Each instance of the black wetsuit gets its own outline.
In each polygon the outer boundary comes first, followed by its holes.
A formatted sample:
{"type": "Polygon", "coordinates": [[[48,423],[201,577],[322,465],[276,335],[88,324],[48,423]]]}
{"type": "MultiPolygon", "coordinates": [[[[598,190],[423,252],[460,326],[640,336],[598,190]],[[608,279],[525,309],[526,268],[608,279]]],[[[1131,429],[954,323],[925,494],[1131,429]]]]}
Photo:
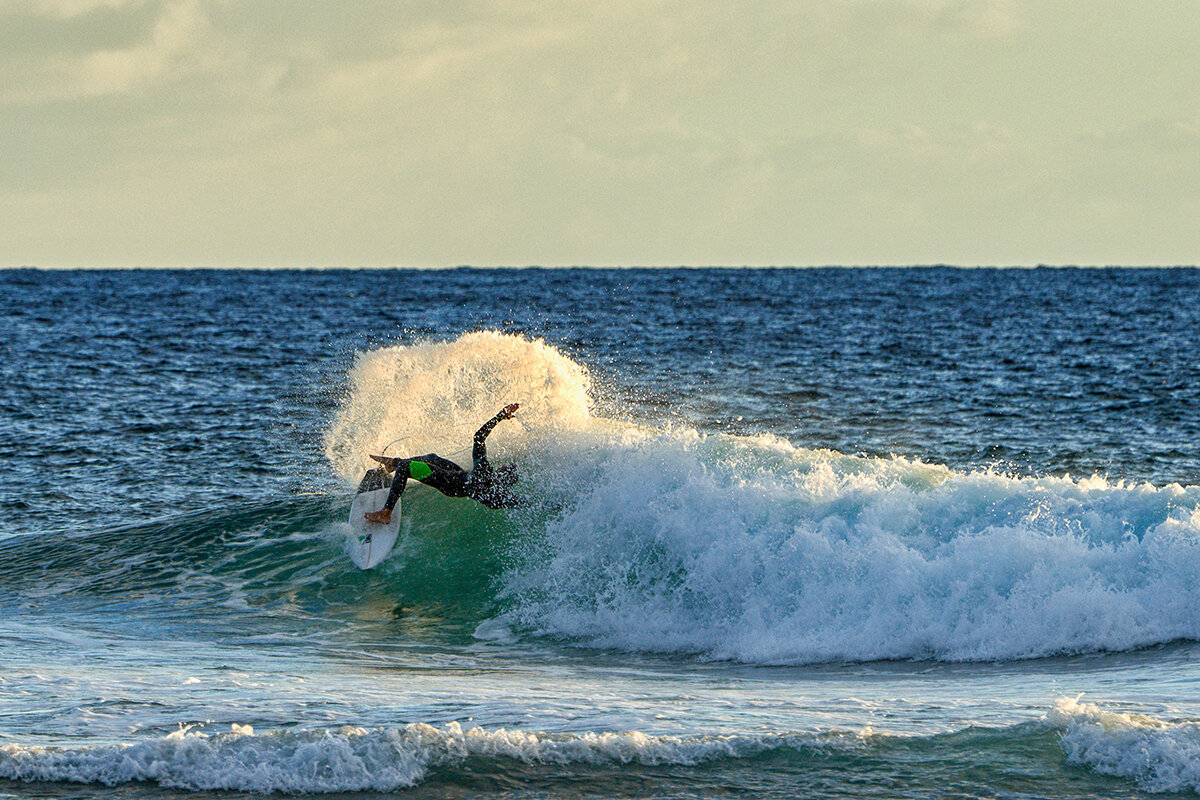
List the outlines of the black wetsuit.
{"type": "Polygon", "coordinates": [[[510,490],[511,481],[499,479],[487,456],[486,439],[498,422],[505,418],[498,413],[475,433],[473,445],[473,468],[468,472],[450,460],[435,454],[396,460],[390,482],[384,468],[368,471],[360,484],[358,492],[381,488],[390,484],[391,488],[385,507],[392,511],[403,492],[410,477],[427,485],[450,497],[469,497],[492,509],[515,507],[519,503],[510,490]]]}

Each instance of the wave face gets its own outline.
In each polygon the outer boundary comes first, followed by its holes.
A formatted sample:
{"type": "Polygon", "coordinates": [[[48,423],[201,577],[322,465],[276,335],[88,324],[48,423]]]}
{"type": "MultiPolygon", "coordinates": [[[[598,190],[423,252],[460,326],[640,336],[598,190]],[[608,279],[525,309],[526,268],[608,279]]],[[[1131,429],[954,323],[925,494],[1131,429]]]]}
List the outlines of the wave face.
{"type": "Polygon", "coordinates": [[[494,636],[500,627],[607,648],[674,653],[758,663],[893,659],[1000,660],[1133,648],[1184,638],[1199,639],[1200,491],[1198,487],[1131,485],[1099,478],[1017,477],[991,472],[964,473],[901,458],[865,458],[799,448],[778,437],[707,435],[683,426],[652,427],[593,416],[587,371],[545,343],[485,331],[442,344],[387,348],[360,356],[348,397],[325,438],[330,461],[349,480],[358,476],[365,452],[405,435],[398,448],[412,454],[466,443],[474,426],[509,401],[522,402],[521,423],[498,427],[494,452],[518,458],[531,507],[512,515],[514,529],[495,586],[502,613],[480,627],[480,636],[494,636]]]}

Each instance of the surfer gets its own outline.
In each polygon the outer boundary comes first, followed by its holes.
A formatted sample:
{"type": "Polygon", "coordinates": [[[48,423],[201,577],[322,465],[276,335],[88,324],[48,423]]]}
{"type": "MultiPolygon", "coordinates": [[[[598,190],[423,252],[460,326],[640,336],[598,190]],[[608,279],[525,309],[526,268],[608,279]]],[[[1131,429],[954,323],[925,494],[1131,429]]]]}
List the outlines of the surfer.
{"type": "Polygon", "coordinates": [[[519,502],[510,489],[517,479],[515,467],[509,464],[494,469],[486,454],[486,438],[500,421],[512,418],[520,406],[516,402],[507,406],[480,427],[474,435],[471,470],[467,471],[448,459],[432,453],[414,458],[395,458],[379,455],[369,455],[382,466],[368,472],[359,486],[359,493],[389,485],[388,473],[394,473],[390,479],[391,489],[383,510],[363,514],[368,521],[383,524],[390,522],[393,509],[404,491],[409,478],[417,480],[450,497],[469,497],[492,509],[515,507],[519,502]]]}

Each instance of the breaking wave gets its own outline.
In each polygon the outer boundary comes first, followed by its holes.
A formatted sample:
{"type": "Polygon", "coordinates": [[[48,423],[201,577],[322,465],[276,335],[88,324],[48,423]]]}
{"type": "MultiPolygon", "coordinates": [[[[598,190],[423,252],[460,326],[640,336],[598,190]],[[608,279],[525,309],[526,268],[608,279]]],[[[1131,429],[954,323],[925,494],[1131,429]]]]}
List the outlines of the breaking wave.
{"type": "Polygon", "coordinates": [[[750,757],[782,748],[796,749],[854,747],[857,734],[672,737],[633,732],[613,733],[553,734],[501,729],[463,728],[456,722],[441,728],[419,723],[397,728],[364,729],[356,727],[300,732],[276,731],[257,736],[249,726],[234,725],[232,732],[212,735],[188,729],[134,744],[80,748],[34,747],[9,744],[0,746],[0,776],[25,781],[61,781],[112,786],[137,781],[150,781],[165,787],[198,790],[234,790],[267,793],[318,793],[397,790],[421,784],[433,768],[495,758],[531,765],[693,765],[712,760],[750,757]]]}
{"type": "MultiPolygon", "coordinates": [[[[597,416],[588,371],[544,342],[483,331],[447,343],[385,348],[360,356],[345,398],[324,439],[330,462],[350,486],[367,463],[365,455],[399,439],[389,452],[452,452],[469,443],[473,427],[510,401],[523,403],[516,420],[499,425],[489,443],[493,457],[518,463],[526,508],[498,513],[418,487],[405,496],[406,542],[374,573],[355,571],[341,551],[349,493],[170,518],[129,529],[59,538],[21,537],[1,543],[0,580],[24,603],[160,603],[188,621],[197,602],[271,616],[271,625],[307,614],[316,625],[340,607],[353,617],[362,603],[432,609],[482,639],[537,637],[579,645],[765,664],[884,659],[1005,660],[1142,647],[1200,635],[1200,486],[1126,484],[1099,477],[1020,477],[994,472],[960,472],[910,459],[860,457],[802,447],[778,437],[708,434],[680,425],[651,426],[597,416]]],[[[234,617],[212,616],[210,626],[231,625],[234,617]]]]}
{"type": "Polygon", "coordinates": [[[1200,792],[1200,723],[1193,721],[1169,722],[1145,715],[1106,711],[1093,704],[1080,702],[1076,699],[1063,699],[1058,702],[1049,717],[1051,723],[1063,729],[1062,747],[1071,762],[1085,766],[1100,774],[1134,780],[1141,789],[1152,792],[1200,792]]]}
{"type": "Polygon", "coordinates": [[[531,509],[513,516],[517,529],[504,560],[510,566],[495,582],[502,611],[480,628],[483,637],[505,629],[603,647],[775,664],[850,659],[1006,660],[1102,650],[1122,650],[1200,636],[1200,486],[1130,484],[1098,477],[1019,477],[996,472],[961,472],[905,458],[868,458],[800,447],[779,437],[708,434],[680,425],[646,426],[595,416],[587,371],[544,342],[484,331],[448,343],[386,348],[360,356],[347,400],[325,439],[331,462],[350,480],[361,470],[366,450],[402,436],[410,453],[467,441],[472,427],[506,402],[522,402],[521,423],[497,428],[498,452],[520,462],[531,509]]]}
{"type": "Polygon", "coordinates": [[[1200,511],[1198,487],[1129,485],[1100,478],[1016,477],[990,472],[963,473],[901,458],[871,459],[800,448],[778,438],[713,436],[690,431],[630,430],[598,447],[586,464],[575,465],[578,490],[504,582],[511,626],[609,648],[669,652],[758,663],[893,659],[1003,660],[1102,650],[1123,650],[1200,635],[1200,511]]]}
{"type": "MultiPolygon", "coordinates": [[[[446,785],[462,780],[477,792],[494,779],[497,788],[511,789],[515,782],[546,787],[565,776],[569,786],[582,779],[597,787],[617,769],[626,781],[638,775],[661,781],[661,768],[692,770],[693,779],[702,780],[706,768],[718,769],[727,781],[730,770],[744,765],[753,771],[792,775],[798,788],[838,781],[896,787],[897,766],[918,762],[926,791],[969,776],[987,786],[990,779],[1004,780],[1019,762],[1032,772],[1059,771],[1068,763],[1083,766],[1096,775],[1129,780],[1148,792],[1200,792],[1200,727],[1194,721],[1168,722],[1148,716],[1111,712],[1077,700],[1061,699],[1043,719],[996,728],[970,727],[949,733],[904,736],[865,730],[671,736],[634,731],[562,733],[415,723],[398,727],[255,731],[249,726],[234,724],[229,732],[215,734],[188,728],[131,743],[84,747],[51,747],[11,743],[0,745],[0,778],[30,782],[67,782],[113,786],[141,781],[181,790],[303,794],[399,790],[427,784],[446,785]]],[[[1083,788],[1089,797],[1106,788],[1099,784],[1083,788]]]]}

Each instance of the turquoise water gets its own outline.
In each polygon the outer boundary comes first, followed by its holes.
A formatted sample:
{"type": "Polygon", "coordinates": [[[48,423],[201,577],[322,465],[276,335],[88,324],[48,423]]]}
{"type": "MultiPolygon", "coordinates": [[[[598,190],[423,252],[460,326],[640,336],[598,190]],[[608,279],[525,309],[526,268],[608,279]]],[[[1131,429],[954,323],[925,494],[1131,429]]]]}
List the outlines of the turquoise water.
{"type": "Polygon", "coordinates": [[[1193,342],[1200,278],[1194,271],[659,271],[288,273],[6,273],[2,447],[10,468],[0,496],[0,793],[18,797],[232,797],[267,793],[434,797],[1126,797],[1199,792],[1200,518],[1193,342]],[[402,544],[378,570],[357,571],[344,552],[351,489],[370,452],[440,452],[464,462],[473,427],[512,400],[523,408],[489,440],[494,458],[519,465],[525,508],[499,513],[413,485],[405,496],[402,544]],[[401,297],[382,306],[380,287],[401,297]]]}

